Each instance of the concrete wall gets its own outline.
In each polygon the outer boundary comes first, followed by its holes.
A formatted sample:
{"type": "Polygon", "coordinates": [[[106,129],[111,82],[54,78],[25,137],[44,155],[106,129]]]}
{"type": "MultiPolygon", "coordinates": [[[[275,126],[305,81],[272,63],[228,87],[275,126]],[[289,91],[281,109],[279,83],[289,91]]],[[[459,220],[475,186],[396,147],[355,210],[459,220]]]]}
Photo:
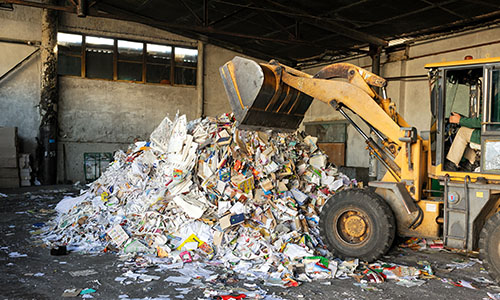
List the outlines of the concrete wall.
{"type": "MultiPolygon", "coordinates": [[[[89,79],[67,76],[59,76],[59,125],[60,133],[58,147],[58,180],[84,181],[83,161],[85,152],[113,152],[118,149],[124,149],[136,139],[147,140],[151,132],[167,114],[174,118],[176,113],[186,114],[189,120],[199,117],[199,105],[198,86],[175,86],[135,83],[89,79]]],[[[0,83],[0,126],[18,126],[21,140],[21,151],[31,153],[35,159],[36,139],[38,134],[39,116],[36,106],[40,98],[40,68],[39,55],[35,54],[28,62],[24,64],[0,83]]],[[[62,13],[59,17],[59,31],[80,33],[182,46],[197,47],[197,41],[141,24],[93,17],[79,18],[74,15],[62,13]]],[[[230,110],[218,71],[219,66],[234,57],[237,53],[207,44],[204,53],[206,63],[200,60],[204,67],[205,114],[214,116],[230,110]]],[[[41,9],[29,8],[15,5],[14,12],[0,11],[0,39],[11,39],[41,41],[41,9]]],[[[0,42],[0,76],[38,47],[0,42]]]]}
{"type": "MultiPolygon", "coordinates": [[[[27,62],[19,66],[0,82],[0,126],[9,127],[18,127],[19,143],[20,151],[34,154],[36,147],[36,137],[38,133],[39,120],[37,106],[39,100],[40,80],[40,73],[39,53],[35,53],[27,62]]],[[[0,10],[0,38],[17,39],[39,41],[41,37],[41,15],[39,9],[26,7],[20,7],[14,12],[0,10]]],[[[0,42],[0,77],[14,67],[22,60],[38,48],[33,46],[0,42]]]]}
{"type": "Polygon", "coordinates": [[[252,59],[258,62],[262,62],[264,61],[253,58],[225,49],[211,45],[207,45],[205,48],[205,84],[204,88],[205,100],[205,115],[210,116],[217,116],[226,112],[231,112],[231,108],[229,104],[219,72],[219,67],[234,58],[235,55],[252,59]]]}
{"type": "Polygon", "coordinates": [[[0,18],[1,22],[0,31],[0,37],[5,38],[28,40],[41,40],[41,11],[37,8],[25,7],[16,5],[14,11],[0,10],[0,18]]]}
{"type": "MultiPolygon", "coordinates": [[[[36,138],[38,133],[39,121],[40,123],[37,106],[40,96],[40,74],[39,53],[35,53],[30,59],[10,73],[0,83],[0,127],[18,127],[19,151],[26,153],[35,153],[37,143],[36,138]]],[[[3,59],[0,63],[4,68],[0,69],[0,74],[3,74],[16,65],[11,62],[18,62],[37,49],[31,46],[15,45],[4,43],[0,43],[0,55],[3,59]]]]}
{"type": "MultiPolygon", "coordinates": [[[[84,152],[113,152],[120,148],[125,148],[136,139],[141,140],[149,140],[149,135],[165,116],[170,115],[172,119],[177,112],[187,115],[190,120],[196,118],[197,98],[196,86],[176,86],[147,84],[90,79],[67,76],[59,76],[60,100],[59,126],[60,130],[59,148],[65,146],[66,158],[66,164],[60,154],[58,173],[59,179],[63,179],[66,171],[66,179],[83,181],[84,152]]],[[[73,14],[61,14],[58,31],[73,32],[152,42],[156,43],[196,47],[198,42],[171,33],[147,26],[123,21],[97,18],[93,17],[79,18],[73,14]]]]}
{"type": "MultiPolygon", "coordinates": [[[[59,105],[60,109],[59,118],[60,135],[59,146],[66,145],[66,158],[67,178],[82,180],[84,152],[113,152],[120,148],[124,148],[135,140],[149,140],[149,135],[163,119],[168,114],[171,118],[175,117],[176,112],[185,113],[190,120],[196,118],[196,89],[192,87],[177,87],[158,85],[135,84],[131,83],[70,77],[60,77],[60,100],[59,105]]],[[[63,158],[60,154],[59,164],[62,168],[63,158]]],[[[58,175],[63,176],[64,172],[60,167],[58,175]]]]}
{"type": "MultiPolygon", "coordinates": [[[[475,58],[495,57],[500,56],[500,25],[488,28],[483,28],[439,38],[416,42],[409,44],[405,54],[405,50],[391,53],[383,53],[381,60],[381,76],[388,78],[395,77],[427,74],[424,65],[428,63],[447,61],[461,60],[467,55],[471,55],[475,58]]],[[[387,88],[388,96],[396,103],[398,112],[413,126],[420,131],[428,131],[430,124],[430,104],[429,89],[427,79],[413,79],[411,80],[389,80],[387,88]]],[[[368,167],[368,154],[363,139],[350,125],[348,129],[346,159],[347,165],[368,167]]],[[[304,122],[337,120],[343,119],[341,115],[326,104],[315,101],[307,113],[304,122]]],[[[371,70],[371,59],[366,55],[350,59],[342,60],[362,67],[371,70]]],[[[313,74],[321,68],[307,68],[307,72],[313,74]]],[[[361,126],[367,133],[369,128],[361,126]]]]}

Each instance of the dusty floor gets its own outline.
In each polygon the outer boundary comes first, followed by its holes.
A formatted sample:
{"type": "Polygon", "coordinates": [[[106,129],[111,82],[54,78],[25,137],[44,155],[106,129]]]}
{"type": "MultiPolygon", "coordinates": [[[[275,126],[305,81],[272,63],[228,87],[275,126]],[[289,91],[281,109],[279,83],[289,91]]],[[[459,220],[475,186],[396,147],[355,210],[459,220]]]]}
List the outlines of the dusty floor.
{"type": "MultiPolygon", "coordinates": [[[[72,299],[60,297],[65,289],[75,288],[79,289],[91,288],[97,291],[89,295],[95,299],[125,299],[129,298],[152,299],[203,299],[203,291],[207,289],[217,290],[230,288],[236,291],[255,290],[254,284],[274,295],[286,299],[460,299],[489,299],[487,293],[500,293],[500,288],[495,285],[474,282],[473,278],[482,277],[489,278],[479,262],[469,267],[461,269],[447,267],[447,264],[459,261],[468,263],[474,255],[467,256],[455,253],[413,251],[394,247],[384,261],[418,267],[418,261],[429,261],[439,279],[427,279],[422,286],[409,288],[397,285],[392,281],[377,284],[369,283],[368,287],[377,287],[377,291],[367,291],[356,285],[356,281],[352,279],[305,283],[298,287],[288,289],[266,286],[261,281],[250,282],[244,277],[239,278],[236,274],[226,281],[218,279],[214,282],[199,280],[185,284],[169,284],[163,280],[169,276],[178,276],[178,272],[161,270],[155,267],[146,267],[128,264],[124,261],[119,260],[115,254],[88,255],[75,253],[63,256],[50,256],[50,249],[44,248],[37,236],[37,231],[42,224],[54,216],[53,206],[66,195],[78,194],[78,189],[72,186],[53,186],[51,187],[37,187],[0,191],[8,197],[0,196],[0,270],[3,274],[0,278],[0,299],[72,299]],[[142,283],[138,281],[125,285],[114,280],[128,270],[159,276],[160,279],[142,283]],[[459,287],[443,282],[442,277],[454,281],[465,280],[473,283],[478,289],[459,287]],[[70,271],[94,270],[96,274],[84,276],[71,276],[70,271]],[[23,257],[11,257],[13,252],[28,255],[23,257]]],[[[218,268],[212,267],[223,277],[228,274],[218,268]]]]}

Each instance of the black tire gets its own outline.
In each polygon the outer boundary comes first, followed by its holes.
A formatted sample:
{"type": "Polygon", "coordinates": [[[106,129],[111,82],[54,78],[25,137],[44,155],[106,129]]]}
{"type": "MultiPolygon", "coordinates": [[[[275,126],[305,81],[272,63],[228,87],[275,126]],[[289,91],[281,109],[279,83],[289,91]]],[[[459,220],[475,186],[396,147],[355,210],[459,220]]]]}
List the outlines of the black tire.
{"type": "Polygon", "coordinates": [[[500,284],[500,212],[497,212],[486,222],[480,234],[479,247],[480,258],[483,262],[484,267],[488,271],[490,276],[496,281],[500,284]]]}
{"type": "Polygon", "coordinates": [[[329,199],[321,211],[319,224],[321,236],[331,252],[337,257],[344,259],[358,258],[364,261],[371,262],[377,259],[386,253],[390,248],[394,240],[396,228],[393,212],[383,198],[372,191],[367,189],[349,189],[336,194],[329,199]]]}

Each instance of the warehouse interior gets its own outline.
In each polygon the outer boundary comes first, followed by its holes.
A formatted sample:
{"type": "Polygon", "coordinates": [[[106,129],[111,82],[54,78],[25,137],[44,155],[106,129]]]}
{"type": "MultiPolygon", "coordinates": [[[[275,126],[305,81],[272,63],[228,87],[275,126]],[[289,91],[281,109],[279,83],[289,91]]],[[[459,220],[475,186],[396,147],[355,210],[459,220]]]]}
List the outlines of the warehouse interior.
{"type": "MultiPolygon", "coordinates": [[[[425,140],[429,140],[433,124],[429,64],[444,64],[467,59],[483,59],[493,62],[500,56],[500,3],[495,0],[403,0],[399,1],[347,0],[329,1],[237,0],[0,0],[0,128],[10,129],[0,133],[0,191],[17,191],[27,187],[76,185],[80,187],[98,180],[119,151],[131,151],[135,142],[149,141],[151,134],[167,115],[172,121],[185,114],[187,121],[218,117],[232,111],[220,68],[237,56],[260,63],[276,61],[312,76],[331,64],[348,63],[364,69],[385,79],[384,95],[394,103],[393,109],[425,140]],[[6,140],[15,134],[15,144],[6,140]]],[[[359,129],[330,104],[315,99],[304,114],[298,130],[316,138],[315,143],[328,157],[328,163],[367,186],[368,180],[383,182],[388,167],[368,151],[365,139],[358,131],[374,134],[374,129],[355,113],[347,112],[359,129]]],[[[491,205],[498,193],[488,189],[492,196],[491,205]]],[[[416,197],[406,180],[410,197],[416,197]]],[[[466,231],[479,223],[475,221],[469,224],[466,231]]],[[[486,221],[482,222],[476,231],[480,232],[486,221]]],[[[481,181],[473,176],[471,183],[481,181]]],[[[467,299],[472,294],[459,294],[467,299]]],[[[481,210],[481,215],[493,215],[481,210]]],[[[436,219],[446,217],[441,213],[436,219]]]]}
{"type": "MultiPolygon", "coordinates": [[[[60,3],[32,3],[28,1],[6,1],[0,15],[2,19],[1,44],[3,56],[0,61],[2,81],[0,126],[18,126],[20,153],[29,153],[33,163],[37,158],[37,140],[41,119],[39,104],[41,95],[41,76],[42,8],[49,7],[51,12],[57,13],[55,29],[59,34],[58,56],[60,63],[57,79],[58,98],[57,181],[85,181],[83,154],[93,152],[109,153],[126,146],[135,139],[144,140],[165,115],[186,114],[190,120],[203,116],[216,116],[230,109],[217,68],[237,55],[249,57],[261,62],[273,59],[313,74],[323,66],[338,61],[351,62],[371,71],[374,56],[380,65],[378,73],[389,80],[386,92],[396,104],[399,113],[420,131],[427,131],[430,123],[425,63],[459,60],[468,55],[477,58],[495,57],[499,49],[498,6],[494,1],[447,1],[435,3],[424,1],[408,1],[386,4],[369,1],[338,3],[333,7],[327,1],[312,5],[298,2],[292,7],[272,1],[234,3],[223,1],[204,1],[210,3],[175,1],[167,5],[161,1],[145,1],[140,5],[125,1],[91,1],[82,8],[71,1],[60,3]],[[146,79],[147,71],[141,70],[142,54],[138,51],[130,59],[138,63],[123,63],[128,70],[120,74],[120,58],[113,58],[114,41],[135,42],[144,50],[146,44],[178,48],[175,60],[181,59],[181,50],[196,53],[179,66],[171,65],[174,70],[160,84],[160,77],[146,79]],[[92,50],[81,46],[83,38],[109,38],[92,50]],[[92,59],[98,64],[107,63],[109,68],[92,73],[92,59]],[[181,76],[179,72],[185,72],[184,77],[170,81],[170,76],[181,76]],[[105,55],[89,55],[107,50],[105,55]]],[[[353,167],[369,167],[369,157],[363,146],[364,142],[350,126],[346,127],[344,164],[353,167]]],[[[322,103],[315,102],[307,113],[303,123],[339,123],[338,128],[345,126],[340,115],[322,103]]]]}

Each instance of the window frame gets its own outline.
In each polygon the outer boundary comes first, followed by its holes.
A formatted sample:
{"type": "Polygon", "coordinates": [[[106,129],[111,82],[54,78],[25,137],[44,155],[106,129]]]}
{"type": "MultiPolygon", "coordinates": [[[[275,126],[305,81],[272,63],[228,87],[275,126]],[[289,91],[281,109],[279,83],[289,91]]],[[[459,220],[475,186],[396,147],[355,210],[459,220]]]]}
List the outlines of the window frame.
{"type": "Polygon", "coordinates": [[[164,85],[190,86],[197,86],[195,85],[190,85],[176,84],[174,83],[175,69],[175,60],[174,62],[175,54],[175,48],[178,47],[182,47],[180,46],[176,46],[172,45],[160,44],[153,42],[145,42],[144,45],[144,50],[143,57],[144,67],[143,65],[144,74],[143,72],[144,81],[149,84],[164,85]],[[169,79],[170,83],[168,84],[149,82],[147,82],[146,73],[147,75],[147,64],[152,65],[160,66],[164,64],[149,62],[147,60],[147,48],[148,44],[158,45],[170,47],[171,48],[170,59],[169,64],[170,62],[170,70],[169,79]]]}
{"type": "MultiPolygon", "coordinates": [[[[200,61],[197,57],[197,66],[190,68],[195,70],[194,77],[194,85],[175,83],[175,73],[176,67],[175,58],[175,50],[177,47],[191,49],[198,51],[198,48],[194,46],[175,44],[165,44],[154,41],[149,41],[129,39],[90,34],[68,31],[58,31],[61,33],[74,34],[82,36],[82,40],[80,56],[73,54],[68,54],[64,53],[63,55],[69,56],[80,57],[81,65],[80,76],[76,75],[68,75],[58,74],[58,76],[73,77],[83,78],[91,80],[101,80],[123,82],[145,84],[164,86],[197,87],[197,75],[200,61]],[[86,51],[87,47],[86,38],[87,36],[98,37],[113,39],[114,43],[113,52],[113,79],[99,78],[87,78],[87,59],[86,51]],[[154,44],[171,47],[172,50],[170,54],[170,83],[163,83],[147,82],[147,65],[152,63],[147,62],[147,44],[154,44]],[[118,79],[118,62],[128,62],[127,60],[119,59],[118,48],[118,40],[134,42],[143,44],[142,51],[142,60],[139,62],[133,62],[141,65],[141,80],[137,81],[131,80],[118,79]]],[[[189,68],[184,66],[179,66],[177,68],[189,68]]]]}

